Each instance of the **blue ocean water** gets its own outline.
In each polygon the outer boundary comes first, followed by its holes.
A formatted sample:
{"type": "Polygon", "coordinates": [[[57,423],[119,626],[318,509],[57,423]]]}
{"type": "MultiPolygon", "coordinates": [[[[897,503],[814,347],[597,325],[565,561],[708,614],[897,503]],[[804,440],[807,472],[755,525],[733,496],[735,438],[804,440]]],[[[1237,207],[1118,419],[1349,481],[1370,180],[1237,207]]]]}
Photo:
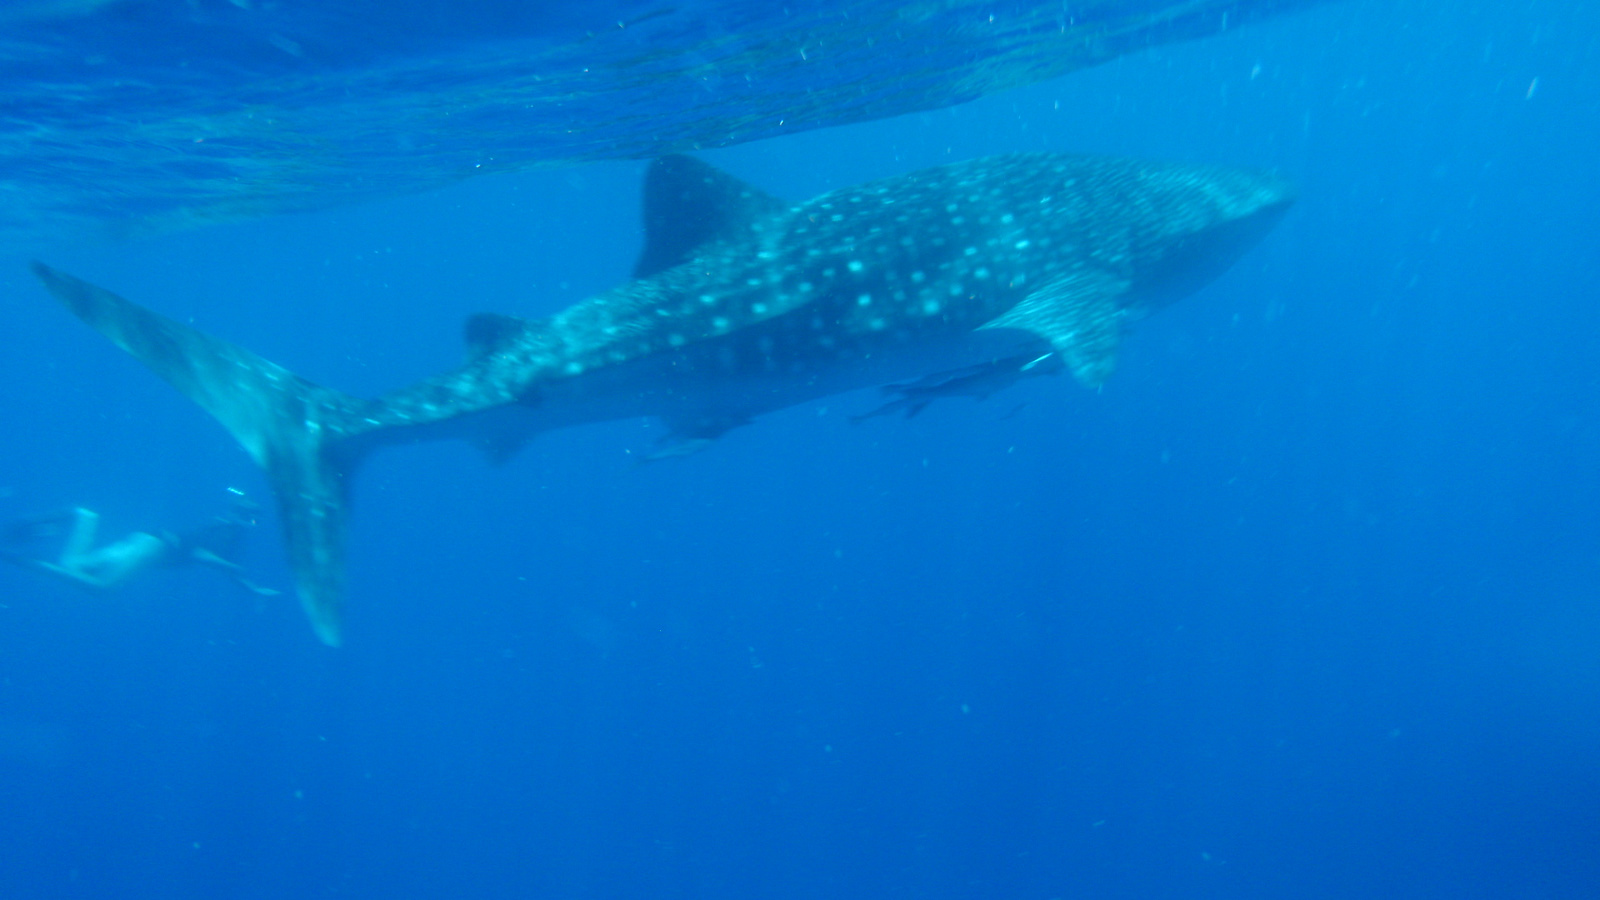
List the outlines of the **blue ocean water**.
{"type": "Polygon", "coordinates": [[[542,4],[525,0],[318,0],[0,0],[0,191],[0,239],[12,245],[91,232],[128,236],[413,192],[487,174],[585,160],[650,158],[667,152],[700,150],[945,106],[1112,59],[1142,48],[1215,34],[1324,0],[1078,0],[1069,4],[1014,0],[876,0],[872,3],[618,0],[542,4]]]}
{"type": "MultiPolygon", "coordinates": [[[[9,897],[1351,897],[1600,897],[1600,184],[1600,13],[1589,4],[1344,0],[1174,44],[962,105],[705,151],[702,157],[787,199],[960,158],[1022,150],[1083,151],[1281,168],[1300,184],[1301,200],[1273,234],[1214,285],[1137,326],[1102,391],[1036,378],[982,403],[951,399],[910,420],[847,421],[878,398],[847,394],[772,415],[694,456],[638,466],[662,429],[631,421],[547,434],[501,468],[454,444],[418,445],[375,456],[355,482],[346,647],[318,646],[292,599],[257,600],[209,570],[158,571],[111,596],[87,595],[12,566],[0,570],[0,896],[9,897]]],[[[371,395],[459,363],[461,319],[478,310],[544,315],[624,279],[640,246],[637,194],[644,163],[621,160],[485,175],[426,193],[123,239],[66,240],[48,216],[46,260],[340,389],[371,395]]],[[[75,503],[99,509],[108,529],[185,527],[217,513],[232,486],[265,500],[265,483],[227,435],[186,400],[55,306],[13,254],[1,267],[0,522],[75,503]]],[[[244,554],[258,581],[290,585],[270,520],[244,554]]]]}

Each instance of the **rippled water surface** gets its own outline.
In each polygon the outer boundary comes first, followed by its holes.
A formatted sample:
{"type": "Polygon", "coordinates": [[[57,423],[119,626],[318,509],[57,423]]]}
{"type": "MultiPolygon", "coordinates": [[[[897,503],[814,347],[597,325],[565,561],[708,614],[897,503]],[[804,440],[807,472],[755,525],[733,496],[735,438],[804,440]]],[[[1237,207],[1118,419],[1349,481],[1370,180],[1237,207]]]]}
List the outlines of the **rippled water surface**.
{"type": "Polygon", "coordinates": [[[1213,33],[1316,0],[1096,0],[1067,4],[974,0],[830,4],[702,0],[687,2],[514,3],[228,2],[40,2],[0,4],[0,240],[28,244],[97,227],[136,232],[334,204],[413,191],[489,171],[585,160],[650,157],[668,151],[711,147],[948,105],[1111,59],[1130,50],[1213,33]]]}

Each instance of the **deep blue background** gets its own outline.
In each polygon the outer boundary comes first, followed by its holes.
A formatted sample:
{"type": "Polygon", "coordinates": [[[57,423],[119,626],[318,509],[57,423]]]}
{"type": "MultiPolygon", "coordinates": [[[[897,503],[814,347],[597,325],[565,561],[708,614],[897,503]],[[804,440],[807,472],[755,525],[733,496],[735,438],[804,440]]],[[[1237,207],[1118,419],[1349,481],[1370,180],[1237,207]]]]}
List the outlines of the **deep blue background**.
{"type": "MultiPolygon", "coordinates": [[[[113,597],[91,597],[13,569],[0,573],[0,897],[1305,897],[1600,897],[1600,446],[1600,13],[1583,3],[1454,3],[1346,2],[950,110],[721,151],[708,158],[788,198],[968,156],[1032,148],[1279,166],[1299,180],[1303,200],[1268,241],[1210,289],[1140,325],[1102,392],[1043,378],[978,405],[954,400],[911,421],[846,422],[876,398],[846,395],[772,416],[694,457],[635,467],[660,428],[632,421],[548,435],[498,470],[456,444],[404,448],[373,459],[356,482],[347,648],[318,647],[292,601],[258,603],[207,571],[158,573],[113,597]]],[[[342,389],[372,394],[457,363],[460,319],[474,310],[544,314],[624,278],[638,247],[637,164],[606,164],[476,182],[403,201],[203,230],[135,244],[59,247],[49,261],[342,389]]],[[[76,502],[102,510],[108,529],[184,525],[219,510],[226,485],[265,490],[245,456],[191,404],[59,310],[14,259],[1,268],[0,519],[76,502]]],[[[289,584],[270,526],[249,552],[262,580],[289,584]]]]}

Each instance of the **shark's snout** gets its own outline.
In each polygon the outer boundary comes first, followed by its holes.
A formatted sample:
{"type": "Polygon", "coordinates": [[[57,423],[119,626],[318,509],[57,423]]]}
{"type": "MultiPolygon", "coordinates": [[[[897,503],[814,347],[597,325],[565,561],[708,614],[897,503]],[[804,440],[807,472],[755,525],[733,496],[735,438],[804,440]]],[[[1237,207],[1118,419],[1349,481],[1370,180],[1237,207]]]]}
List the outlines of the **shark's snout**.
{"type": "Polygon", "coordinates": [[[1298,191],[1295,183],[1286,176],[1276,171],[1263,171],[1248,173],[1247,177],[1250,183],[1249,196],[1254,205],[1255,213],[1280,214],[1298,199],[1298,191]]]}
{"type": "Polygon", "coordinates": [[[1204,184],[1210,203],[1193,205],[1197,208],[1210,207],[1210,214],[1183,232],[1166,234],[1152,243],[1148,265],[1136,280],[1138,302],[1152,308],[1164,306],[1186,297],[1213,281],[1266,236],[1275,227],[1297,198],[1297,189],[1290,179],[1274,171],[1229,170],[1224,173],[1211,172],[1204,184]]]}

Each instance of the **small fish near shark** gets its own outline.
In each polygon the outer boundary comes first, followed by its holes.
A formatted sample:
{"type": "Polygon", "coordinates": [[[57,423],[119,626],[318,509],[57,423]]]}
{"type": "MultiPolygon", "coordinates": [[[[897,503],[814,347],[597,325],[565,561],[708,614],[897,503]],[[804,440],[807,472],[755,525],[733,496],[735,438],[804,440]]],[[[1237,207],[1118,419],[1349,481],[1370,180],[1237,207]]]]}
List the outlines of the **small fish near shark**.
{"type": "Polygon", "coordinates": [[[1031,359],[1027,354],[982,363],[953,371],[934,373],[913,382],[883,386],[883,393],[892,398],[874,410],[850,417],[851,424],[859,424],[868,419],[901,411],[906,419],[913,418],[935,400],[958,396],[968,396],[981,401],[1026,377],[1059,373],[1064,367],[1057,352],[1051,351],[1031,359]]]}
{"type": "Polygon", "coordinates": [[[916,409],[939,396],[984,394],[1025,376],[1063,369],[1093,386],[1109,376],[1125,325],[1190,293],[1216,277],[1264,235],[1293,201],[1292,185],[1272,172],[1084,156],[1021,154],[969,160],[833,191],[791,206],[698,160],[676,155],[655,160],[644,188],[645,247],[630,281],[541,320],[480,313],[466,323],[468,358],[462,367],[374,399],[359,399],[310,382],[264,359],[36,262],[34,270],[58,301],[215,416],[264,470],[276,497],[298,593],[318,637],[329,646],[340,644],[349,477],[364,456],[379,446],[448,437],[477,441],[498,461],[539,431],[619,418],[654,416],[666,423],[674,441],[661,455],[697,448],[761,414],[836,393],[900,382],[898,399],[879,412],[916,409]]]}

